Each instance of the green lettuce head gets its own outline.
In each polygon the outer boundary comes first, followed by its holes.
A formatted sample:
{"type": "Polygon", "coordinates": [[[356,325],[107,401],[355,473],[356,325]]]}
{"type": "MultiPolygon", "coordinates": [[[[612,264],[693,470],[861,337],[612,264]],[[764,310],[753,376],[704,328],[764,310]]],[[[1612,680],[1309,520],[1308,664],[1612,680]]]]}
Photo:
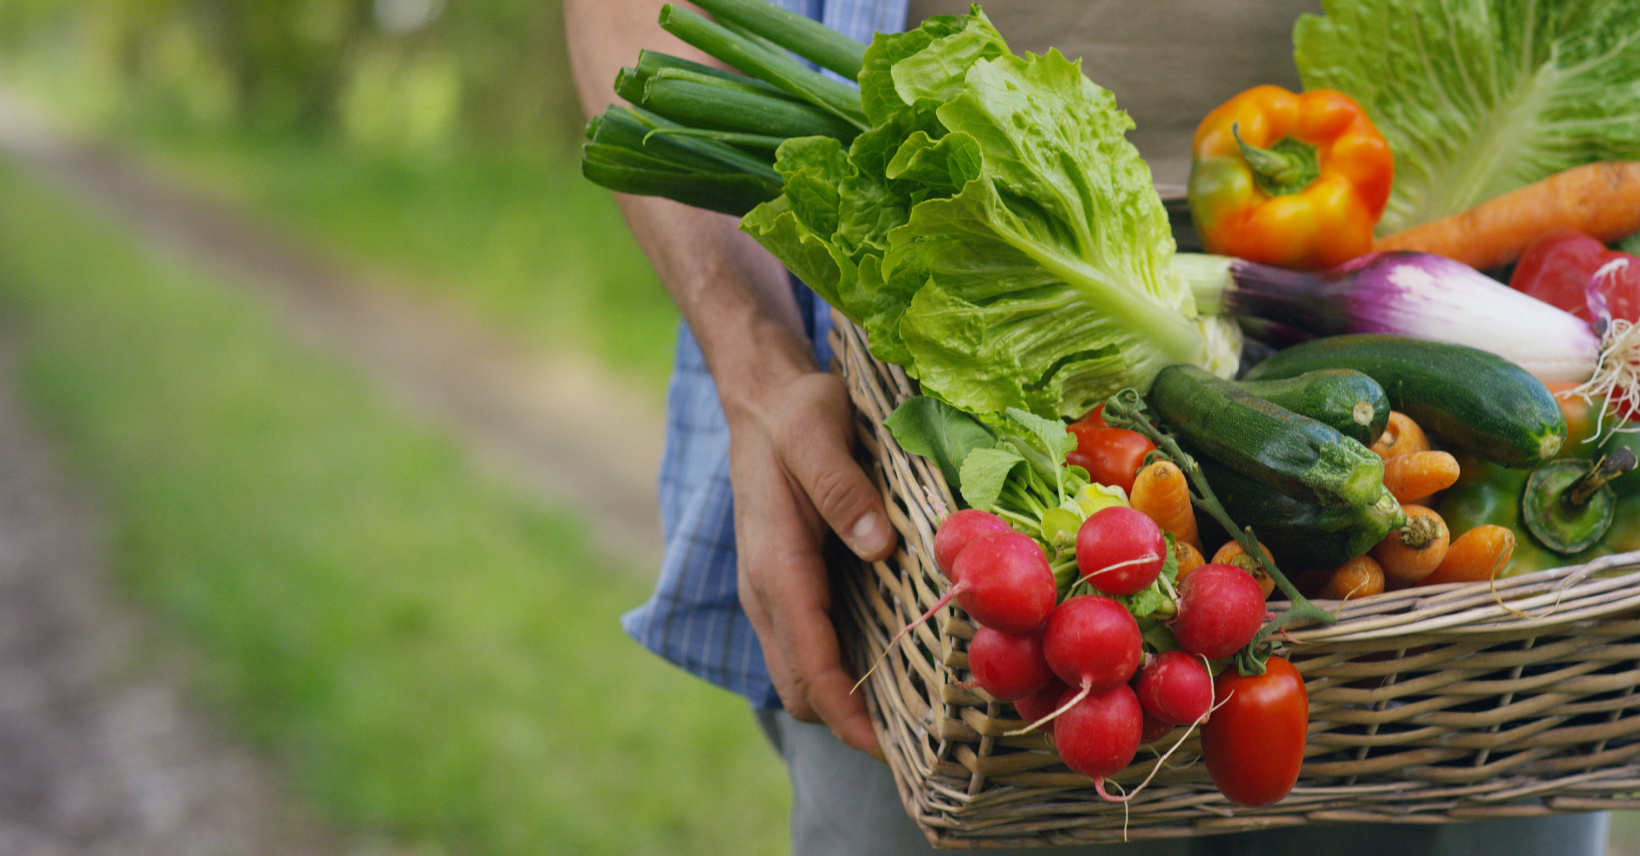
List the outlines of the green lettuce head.
{"type": "Polygon", "coordinates": [[[977,8],[968,16],[932,18],[914,31],[874,39],[860,76],[863,106],[873,126],[845,149],[835,139],[803,138],[782,144],[777,167],[786,182],[784,195],[749,212],[741,225],[841,312],[863,326],[878,358],[903,365],[927,392],[976,413],[999,413],[1013,406],[1045,416],[1079,415],[1123,387],[1146,389],[1157,370],[1183,361],[1227,373],[1235,368],[1240,342],[1228,321],[1199,317],[1190,291],[1171,265],[1174,249],[1169,223],[1147,166],[1125,136],[1133,123],[1112,97],[1057,51],[1018,58],[977,8]]]}

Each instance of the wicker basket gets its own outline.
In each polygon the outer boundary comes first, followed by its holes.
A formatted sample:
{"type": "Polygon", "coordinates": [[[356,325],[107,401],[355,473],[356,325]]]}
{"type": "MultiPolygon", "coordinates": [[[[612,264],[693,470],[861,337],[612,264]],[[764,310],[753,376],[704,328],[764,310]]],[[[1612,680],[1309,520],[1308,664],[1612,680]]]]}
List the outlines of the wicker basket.
{"type": "MultiPolygon", "coordinates": [[[[1127,807],[1103,803],[1088,779],[1063,767],[1044,735],[1004,736],[1022,725],[1011,707],[963,685],[972,626],[954,606],[905,637],[866,682],[869,704],[906,808],[937,847],[1042,845],[1180,836],[1312,823],[1356,821],[1429,823],[1640,806],[1640,578],[1618,573],[1640,568],[1640,552],[1607,556],[1589,565],[1538,572],[1487,584],[1457,584],[1387,593],[1343,603],[1335,626],[1292,631],[1288,654],[1305,678],[1312,710],[1306,759],[1298,786],[1282,803],[1258,809],[1241,809],[1221,797],[1208,779],[1192,739],[1127,807]]],[[[876,661],[893,632],[933,606],[950,583],[934,568],[931,543],[940,510],[956,507],[936,466],[900,450],[881,422],[914,388],[902,372],[871,357],[861,330],[839,316],[832,343],[860,414],[861,435],[902,542],[889,561],[853,566],[839,575],[839,620],[857,668],[876,661]]],[[[1115,782],[1131,790],[1155,765],[1147,749],[1115,782]]]]}

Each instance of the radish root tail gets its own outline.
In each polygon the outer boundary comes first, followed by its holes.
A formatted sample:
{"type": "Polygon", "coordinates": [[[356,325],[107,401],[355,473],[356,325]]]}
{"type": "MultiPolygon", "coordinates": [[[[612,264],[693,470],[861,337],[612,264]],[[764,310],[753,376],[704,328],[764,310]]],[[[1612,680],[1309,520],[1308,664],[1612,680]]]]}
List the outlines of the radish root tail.
{"type": "Polygon", "coordinates": [[[934,614],[947,605],[962,591],[966,589],[964,583],[958,583],[951,588],[937,603],[921,616],[901,628],[889,641],[872,665],[857,681],[850,689],[851,695],[875,672],[895,646],[908,632],[929,620],[934,614]]]}
{"type": "Polygon", "coordinates": [[[1105,794],[1096,779],[1096,789],[1101,797],[1107,801],[1127,803],[1143,791],[1162,768],[1169,757],[1180,748],[1196,729],[1210,717],[1213,711],[1224,704],[1229,699],[1228,694],[1225,699],[1211,706],[1209,710],[1192,722],[1167,751],[1156,760],[1150,772],[1133,791],[1119,798],[1113,798],[1105,794]]]}
{"type": "Polygon", "coordinates": [[[1147,553],[1136,558],[1112,564],[1088,573],[1080,577],[1072,584],[1073,586],[1088,582],[1098,575],[1134,565],[1156,561],[1158,557],[1153,553],[1147,553]]]}
{"type": "Polygon", "coordinates": [[[1076,695],[1053,711],[1023,728],[1005,732],[1003,736],[1017,736],[1026,734],[1055,719],[1088,696],[1091,692],[1091,685],[1084,685],[1076,695]]]}
{"type": "Polygon", "coordinates": [[[1597,415],[1595,437],[1604,440],[1609,434],[1619,430],[1640,430],[1635,428],[1605,427],[1607,412],[1626,413],[1640,411],[1640,326],[1624,319],[1613,319],[1603,338],[1602,347],[1592,378],[1571,391],[1592,403],[1604,399],[1606,404],[1597,415]]]}

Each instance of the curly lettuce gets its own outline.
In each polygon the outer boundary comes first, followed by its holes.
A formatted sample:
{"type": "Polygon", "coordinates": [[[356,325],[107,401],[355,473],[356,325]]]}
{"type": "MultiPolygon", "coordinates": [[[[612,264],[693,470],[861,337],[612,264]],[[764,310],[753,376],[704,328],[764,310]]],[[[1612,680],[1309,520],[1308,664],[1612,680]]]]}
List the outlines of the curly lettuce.
{"type": "Polygon", "coordinates": [[[1294,26],[1295,58],[1305,89],[1334,88],[1355,97],[1386,136],[1396,157],[1394,187],[1378,232],[1385,234],[1455,213],[1556,172],[1593,161],[1640,159],[1640,3],[1620,0],[1322,0],[1323,16],[1303,15],[1294,26]]]}
{"type": "Polygon", "coordinates": [[[859,82],[869,128],[848,145],[824,138],[793,139],[781,146],[776,167],[785,181],[785,192],[747,214],[741,225],[833,305],[865,328],[874,354],[904,367],[930,393],[973,413],[999,413],[1014,407],[1044,416],[1079,415],[1122,387],[1146,389],[1157,371],[1171,363],[1192,363],[1226,373],[1235,367],[1239,343],[1227,321],[1199,317],[1191,291],[1171,264],[1176,247],[1149,169],[1125,135],[1133,123],[1108,92],[1083,76],[1079,66],[1056,52],[1016,57],[977,7],[970,15],[933,17],[908,33],[878,36],[866,52],[859,82]]]}

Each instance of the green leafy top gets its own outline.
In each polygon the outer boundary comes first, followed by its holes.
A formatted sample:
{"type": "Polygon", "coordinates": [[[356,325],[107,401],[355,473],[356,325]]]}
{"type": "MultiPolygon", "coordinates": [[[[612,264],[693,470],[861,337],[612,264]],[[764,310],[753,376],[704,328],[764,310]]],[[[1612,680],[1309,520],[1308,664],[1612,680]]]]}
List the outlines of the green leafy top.
{"type": "Polygon", "coordinates": [[[1384,134],[1396,156],[1394,188],[1378,232],[1384,234],[1465,210],[1473,205],[1565,169],[1592,161],[1640,159],[1640,2],[1606,0],[1323,0],[1324,16],[1302,15],[1295,27],[1295,58],[1305,88],[1335,88],[1356,98],[1384,134]]]}

